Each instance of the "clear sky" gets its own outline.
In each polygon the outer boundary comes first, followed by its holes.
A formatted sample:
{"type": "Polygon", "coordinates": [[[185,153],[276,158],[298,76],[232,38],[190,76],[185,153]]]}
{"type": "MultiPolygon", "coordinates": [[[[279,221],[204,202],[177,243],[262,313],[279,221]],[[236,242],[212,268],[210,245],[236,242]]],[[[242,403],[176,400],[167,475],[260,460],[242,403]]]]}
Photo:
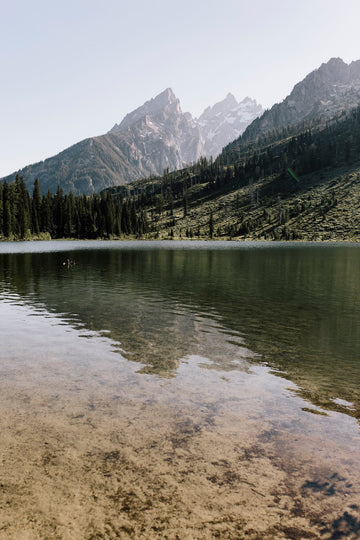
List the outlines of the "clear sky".
{"type": "Polygon", "coordinates": [[[204,108],[224,98],[231,91],[239,100],[248,95],[268,108],[285,98],[297,82],[332,57],[340,57],[347,62],[360,59],[360,0],[178,0],[12,0],[1,4],[0,25],[0,177],[11,173],[26,165],[46,158],[87,137],[105,133],[126,114],[170,86],[179,99],[183,110],[199,116],[204,108]]]}

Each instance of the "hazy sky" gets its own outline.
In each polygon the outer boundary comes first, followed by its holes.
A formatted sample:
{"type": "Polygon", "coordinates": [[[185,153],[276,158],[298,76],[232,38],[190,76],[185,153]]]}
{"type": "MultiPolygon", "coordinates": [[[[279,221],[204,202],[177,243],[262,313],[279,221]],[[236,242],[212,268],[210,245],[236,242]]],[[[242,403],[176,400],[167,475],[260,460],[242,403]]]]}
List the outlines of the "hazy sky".
{"type": "Polygon", "coordinates": [[[285,98],[297,82],[322,63],[335,56],[349,62],[360,58],[360,0],[169,0],[14,0],[2,3],[0,22],[0,176],[4,176],[26,165],[46,158],[87,137],[105,133],[126,114],[166,88],[171,87],[179,99],[183,110],[198,116],[204,108],[222,99],[231,91],[239,100],[249,95],[268,108],[285,98]]]}

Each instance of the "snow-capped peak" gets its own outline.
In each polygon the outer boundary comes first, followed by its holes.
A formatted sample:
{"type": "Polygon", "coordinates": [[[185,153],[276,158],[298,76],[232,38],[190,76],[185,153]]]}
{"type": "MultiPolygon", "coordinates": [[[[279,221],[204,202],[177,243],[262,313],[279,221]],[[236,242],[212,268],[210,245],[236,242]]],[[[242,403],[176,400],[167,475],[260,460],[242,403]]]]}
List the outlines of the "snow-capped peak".
{"type": "Polygon", "coordinates": [[[228,93],[225,99],[206,109],[197,120],[201,128],[205,143],[206,155],[215,157],[221,152],[222,148],[240,136],[249,124],[256,118],[261,115],[264,111],[261,105],[257,104],[256,100],[246,96],[241,102],[237,101],[233,94],[228,93]]]}

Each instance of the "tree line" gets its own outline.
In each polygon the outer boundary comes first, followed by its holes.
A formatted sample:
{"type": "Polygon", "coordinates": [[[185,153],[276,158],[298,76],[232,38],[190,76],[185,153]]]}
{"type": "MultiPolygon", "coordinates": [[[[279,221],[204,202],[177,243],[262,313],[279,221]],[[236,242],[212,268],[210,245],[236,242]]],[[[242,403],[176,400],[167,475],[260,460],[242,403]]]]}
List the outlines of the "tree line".
{"type": "Polygon", "coordinates": [[[0,184],[0,237],[7,239],[25,239],[34,237],[45,238],[72,238],[89,239],[118,237],[126,235],[140,236],[147,232],[149,227],[146,214],[137,208],[134,200],[122,198],[113,198],[110,193],[74,196],[71,192],[65,195],[59,186],[54,196],[50,191],[45,195],[41,195],[40,180],[35,180],[32,195],[28,192],[23,177],[18,175],[11,184],[5,182],[0,184]]]}

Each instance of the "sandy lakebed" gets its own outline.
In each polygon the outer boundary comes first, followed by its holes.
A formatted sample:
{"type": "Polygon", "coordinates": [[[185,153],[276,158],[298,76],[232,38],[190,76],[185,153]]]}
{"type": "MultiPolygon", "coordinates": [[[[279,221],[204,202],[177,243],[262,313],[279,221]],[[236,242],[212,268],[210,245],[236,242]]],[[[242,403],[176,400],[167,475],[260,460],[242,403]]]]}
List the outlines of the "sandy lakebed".
{"type": "Polygon", "coordinates": [[[167,379],[137,372],[139,366],[123,359],[107,339],[80,332],[49,316],[34,316],[25,305],[3,304],[2,315],[10,326],[11,320],[26,329],[27,340],[19,344],[15,323],[6,343],[16,343],[16,355],[9,344],[2,352],[0,388],[0,451],[1,467],[0,490],[0,537],[5,539],[116,539],[154,539],[325,538],[360,538],[359,434],[356,420],[345,416],[340,423],[337,412],[323,417],[304,411],[304,401],[294,394],[291,383],[271,374],[267,368],[254,366],[247,361],[245,349],[238,371],[220,371],[212,368],[201,355],[183,358],[176,377],[167,379]],[[51,336],[51,343],[40,339],[39,335],[51,336]]]}

